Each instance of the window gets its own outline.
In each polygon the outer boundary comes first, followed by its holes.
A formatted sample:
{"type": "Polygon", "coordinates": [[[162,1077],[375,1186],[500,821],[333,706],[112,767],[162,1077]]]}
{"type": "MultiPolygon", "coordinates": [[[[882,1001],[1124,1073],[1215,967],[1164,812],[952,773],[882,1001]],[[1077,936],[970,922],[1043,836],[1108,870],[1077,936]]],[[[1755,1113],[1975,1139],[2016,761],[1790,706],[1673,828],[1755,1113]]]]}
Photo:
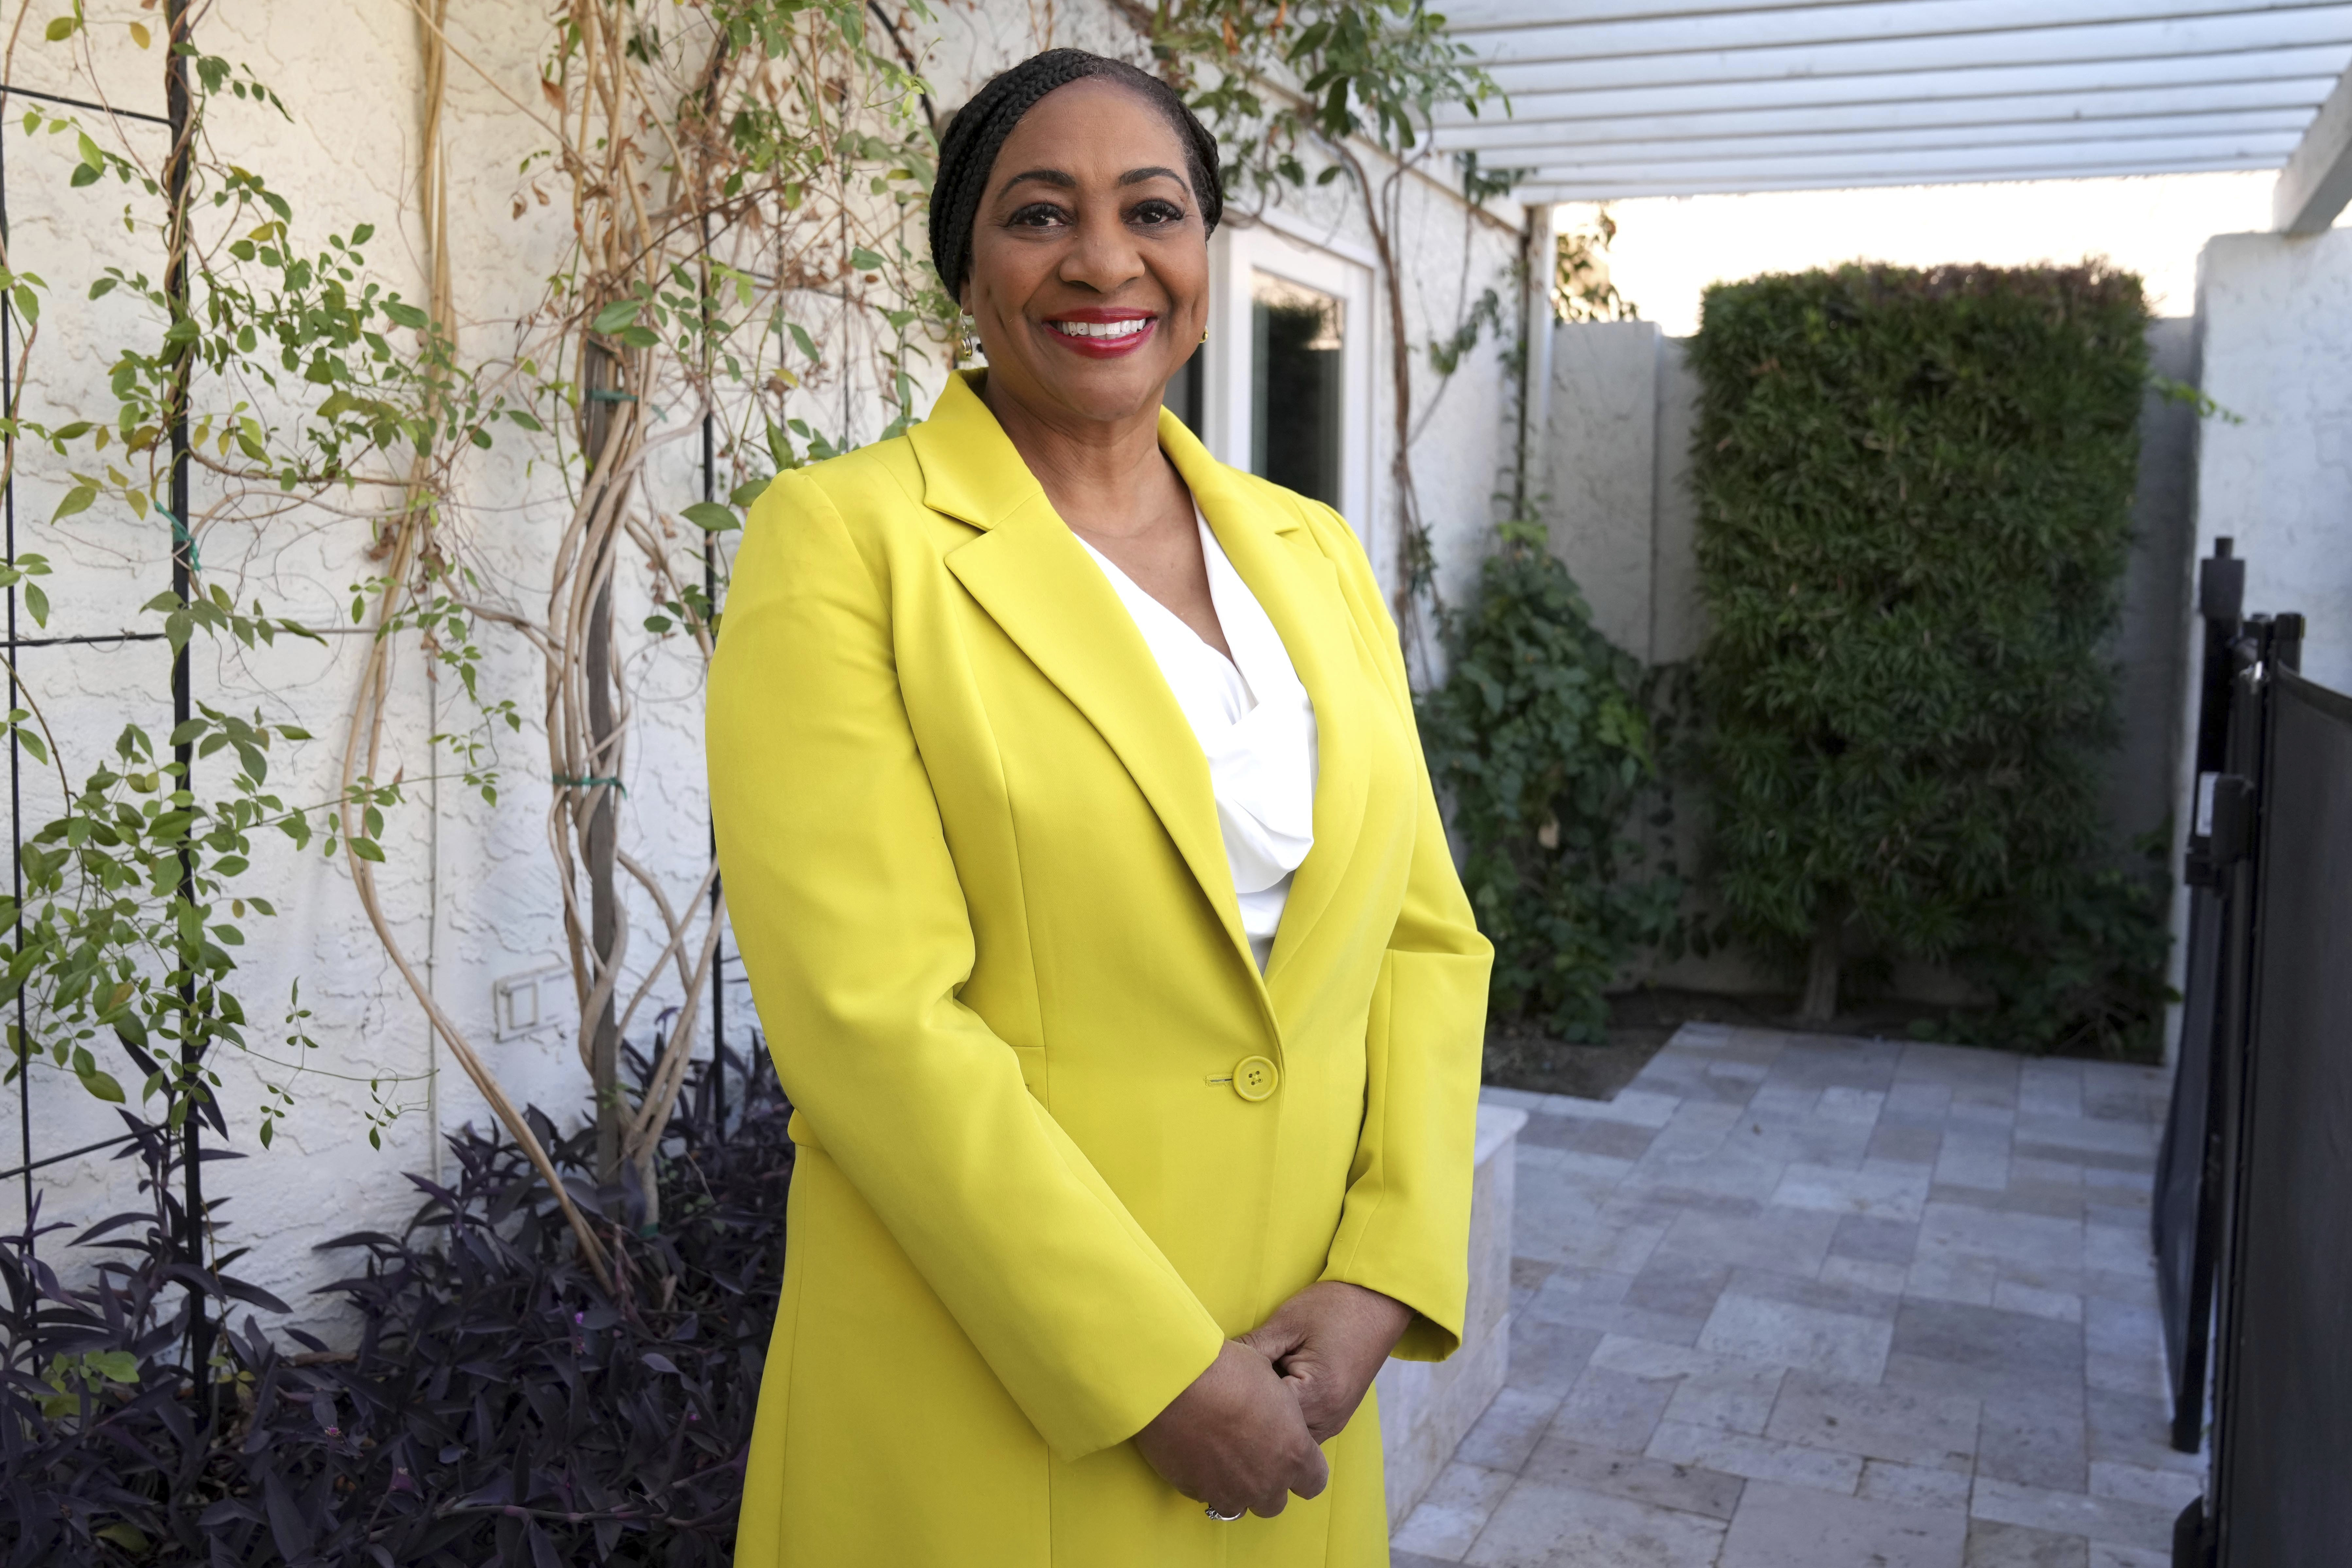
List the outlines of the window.
{"type": "Polygon", "coordinates": [[[1341,482],[1346,314],[1343,300],[1261,269],[1251,274],[1252,313],[1250,470],[1335,508],[1342,504],[1341,482]]]}
{"type": "Polygon", "coordinates": [[[1374,331],[1371,258],[1353,252],[1340,237],[1310,235],[1282,214],[1269,210],[1248,226],[1223,225],[1212,240],[1208,340],[1167,386],[1165,400],[1217,458],[1329,504],[1370,542],[1375,447],[1372,430],[1374,331]]]}

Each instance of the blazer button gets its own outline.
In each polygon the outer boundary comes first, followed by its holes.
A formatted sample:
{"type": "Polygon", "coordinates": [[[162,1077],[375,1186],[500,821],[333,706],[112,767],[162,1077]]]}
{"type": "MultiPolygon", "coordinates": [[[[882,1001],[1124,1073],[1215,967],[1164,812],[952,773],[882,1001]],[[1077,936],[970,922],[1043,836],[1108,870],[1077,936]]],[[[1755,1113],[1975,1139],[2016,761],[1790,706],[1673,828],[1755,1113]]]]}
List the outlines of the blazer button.
{"type": "Polygon", "coordinates": [[[1254,1103],[1265,1100],[1276,1093],[1279,1081],[1279,1072],[1276,1063],[1263,1057],[1252,1056],[1240,1061],[1234,1069],[1233,1085],[1235,1092],[1244,1100],[1254,1103]]]}

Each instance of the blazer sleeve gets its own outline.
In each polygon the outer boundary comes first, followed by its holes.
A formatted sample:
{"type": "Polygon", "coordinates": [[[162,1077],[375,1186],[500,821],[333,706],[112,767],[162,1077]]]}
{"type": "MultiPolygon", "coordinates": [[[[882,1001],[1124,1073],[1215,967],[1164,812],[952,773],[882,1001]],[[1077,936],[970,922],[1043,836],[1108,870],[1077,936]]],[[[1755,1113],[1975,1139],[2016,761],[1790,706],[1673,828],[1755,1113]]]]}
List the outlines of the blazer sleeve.
{"type": "Polygon", "coordinates": [[[974,940],[956,866],[898,683],[884,552],[860,548],[826,493],[805,476],[786,474],[755,507],[736,562],[709,679],[707,742],[718,850],[732,923],[783,1088],[815,1134],[1056,1455],[1073,1458],[1131,1437],[1216,1358],[1224,1337],[1216,1321],[1023,1080],[1013,1051],[959,995],[974,965],[974,940]]]}
{"type": "Polygon", "coordinates": [[[1401,642],[1368,561],[1346,522],[1327,509],[1317,509],[1325,549],[1333,557],[1360,628],[1381,657],[1390,695],[1415,739],[1412,750],[1417,805],[1405,896],[1382,959],[1368,1021],[1366,1113],[1337,1233],[1322,1278],[1362,1285],[1407,1304],[1416,1314],[1393,1353],[1405,1360],[1443,1361],[1459,1346],[1466,1308],[1471,1197],[1492,946],[1479,932],[1455,865],[1417,735],[1401,642]]]}

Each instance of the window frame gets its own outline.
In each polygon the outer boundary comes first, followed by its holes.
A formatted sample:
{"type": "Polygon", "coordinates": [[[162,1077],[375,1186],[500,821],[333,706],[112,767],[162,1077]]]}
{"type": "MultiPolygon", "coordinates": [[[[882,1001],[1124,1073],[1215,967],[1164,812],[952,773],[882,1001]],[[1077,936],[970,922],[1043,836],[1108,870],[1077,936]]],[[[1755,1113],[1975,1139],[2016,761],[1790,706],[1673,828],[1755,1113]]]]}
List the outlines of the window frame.
{"type": "Polygon", "coordinates": [[[1339,299],[1344,312],[1339,511],[1368,546],[1371,542],[1374,488],[1374,353],[1379,325],[1374,314],[1373,269],[1369,258],[1349,255],[1342,241],[1315,240],[1267,212],[1249,226],[1222,226],[1212,240],[1208,357],[1203,378],[1203,442],[1221,461],[1248,470],[1252,441],[1252,272],[1263,271],[1339,299]]]}

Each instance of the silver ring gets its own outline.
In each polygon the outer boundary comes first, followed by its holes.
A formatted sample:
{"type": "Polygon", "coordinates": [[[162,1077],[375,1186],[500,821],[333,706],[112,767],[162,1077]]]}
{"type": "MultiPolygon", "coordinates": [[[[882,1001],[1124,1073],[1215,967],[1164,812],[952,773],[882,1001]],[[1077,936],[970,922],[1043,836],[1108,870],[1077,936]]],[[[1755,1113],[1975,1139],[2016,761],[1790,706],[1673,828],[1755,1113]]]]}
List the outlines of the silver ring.
{"type": "Polygon", "coordinates": [[[1221,1513],[1212,1506],[1204,1508],[1204,1512],[1209,1519],[1223,1522],[1231,1522],[1243,1518],[1247,1510],[1237,1510],[1231,1513],[1221,1513]]]}

